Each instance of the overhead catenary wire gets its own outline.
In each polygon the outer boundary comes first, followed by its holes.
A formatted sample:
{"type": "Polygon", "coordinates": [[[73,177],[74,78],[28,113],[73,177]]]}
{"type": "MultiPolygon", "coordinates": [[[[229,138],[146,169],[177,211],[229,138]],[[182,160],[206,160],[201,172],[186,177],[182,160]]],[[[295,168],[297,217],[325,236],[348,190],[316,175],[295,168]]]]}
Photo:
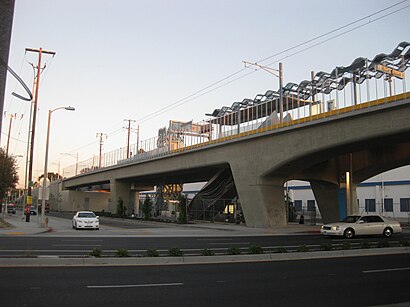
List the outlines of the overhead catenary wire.
{"type": "MultiPolygon", "coordinates": [[[[410,5],[402,7],[371,20],[371,18],[409,1],[410,0],[404,0],[397,3],[348,23],[344,25],[310,39],[267,57],[258,60],[257,64],[279,56],[283,54],[287,55],[265,65],[271,65],[283,60],[297,55],[325,43],[370,24],[401,11],[407,9],[410,5]],[[297,51],[294,52],[288,55],[288,52],[309,44],[335,33],[333,36],[297,51]],[[354,27],[340,33],[337,32],[350,27],[365,20],[369,20],[367,22],[354,27]]],[[[180,106],[193,101],[203,96],[213,92],[229,84],[244,78],[254,73],[260,69],[257,69],[250,71],[245,67],[230,74],[198,90],[193,93],[182,98],[158,110],[144,116],[136,120],[136,125],[147,121],[180,106]],[[244,72],[245,70],[247,72],[242,75],[238,75],[244,72]],[[230,79],[236,76],[236,78],[230,79]]],[[[94,144],[95,144],[95,141],[71,151],[74,152],[94,144]]],[[[114,135],[122,131],[122,127],[112,131],[107,135],[114,135]]]]}
{"type": "MultiPolygon", "coordinates": [[[[246,70],[248,68],[243,68],[195,92],[161,109],[151,113],[136,120],[139,124],[165,113],[174,108],[180,106],[212,92],[226,85],[243,78],[253,73],[259,69],[246,74],[244,76],[238,77],[233,80],[223,83],[224,81],[246,70]],[[211,88],[221,83],[222,84],[214,88],[211,88]]],[[[361,18],[320,35],[279,52],[259,60],[255,63],[260,63],[283,54],[285,54],[290,51],[313,42],[334,33],[375,16],[381,13],[389,10],[410,0],[404,0],[361,18]]],[[[410,5],[408,5],[386,14],[377,18],[333,36],[325,40],[281,58],[266,65],[271,65],[283,60],[291,57],[318,46],[336,38],[346,34],[391,15],[408,8],[410,5]]]]}

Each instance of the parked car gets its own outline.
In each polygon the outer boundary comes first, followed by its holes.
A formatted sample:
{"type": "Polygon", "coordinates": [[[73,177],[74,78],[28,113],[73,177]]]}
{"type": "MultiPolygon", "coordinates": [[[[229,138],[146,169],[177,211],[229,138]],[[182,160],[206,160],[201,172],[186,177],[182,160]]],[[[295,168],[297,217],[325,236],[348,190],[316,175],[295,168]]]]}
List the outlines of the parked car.
{"type": "Polygon", "coordinates": [[[72,220],[72,227],[77,230],[82,228],[85,229],[94,229],[98,230],[99,228],[99,217],[94,214],[94,212],[88,211],[78,211],[74,216],[72,220]]]}
{"type": "Polygon", "coordinates": [[[402,228],[399,222],[392,220],[388,218],[377,215],[354,215],[352,216],[348,216],[344,221],[337,223],[332,223],[323,225],[320,230],[322,235],[331,236],[343,236],[350,239],[356,236],[367,235],[382,235],[385,237],[390,237],[394,234],[402,232],[402,228]]]}
{"type": "Polygon", "coordinates": [[[16,209],[14,204],[8,204],[7,207],[7,213],[16,214],[16,209]]]}

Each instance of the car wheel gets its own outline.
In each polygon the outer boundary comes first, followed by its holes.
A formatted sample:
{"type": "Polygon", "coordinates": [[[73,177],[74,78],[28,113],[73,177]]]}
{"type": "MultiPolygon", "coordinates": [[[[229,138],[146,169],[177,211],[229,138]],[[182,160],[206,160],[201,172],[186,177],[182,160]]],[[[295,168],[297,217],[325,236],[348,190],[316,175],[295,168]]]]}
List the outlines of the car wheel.
{"type": "Polygon", "coordinates": [[[351,228],[349,228],[345,230],[344,233],[344,237],[348,239],[350,239],[354,237],[355,235],[355,233],[353,229],[351,228]]]}
{"type": "Polygon", "coordinates": [[[383,232],[383,236],[389,238],[387,237],[391,237],[393,234],[393,230],[389,227],[385,228],[383,232]]]}

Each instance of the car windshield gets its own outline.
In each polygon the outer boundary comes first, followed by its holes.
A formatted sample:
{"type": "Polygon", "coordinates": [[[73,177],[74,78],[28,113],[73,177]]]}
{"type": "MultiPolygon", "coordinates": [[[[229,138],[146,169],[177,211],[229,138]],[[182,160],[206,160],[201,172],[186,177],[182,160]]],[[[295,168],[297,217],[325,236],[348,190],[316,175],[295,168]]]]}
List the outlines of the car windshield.
{"type": "Polygon", "coordinates": [[[78,214],[78,217],[81,218],[93,218],[97,216],[92,212],[82,212],[78,214]]]}
{"type": "Polygon", "coordinates": [[[343,222],[350,223],[354,223],[361,217],[359,216],[350,216],[346,217],[343,221],[343,222]]]}

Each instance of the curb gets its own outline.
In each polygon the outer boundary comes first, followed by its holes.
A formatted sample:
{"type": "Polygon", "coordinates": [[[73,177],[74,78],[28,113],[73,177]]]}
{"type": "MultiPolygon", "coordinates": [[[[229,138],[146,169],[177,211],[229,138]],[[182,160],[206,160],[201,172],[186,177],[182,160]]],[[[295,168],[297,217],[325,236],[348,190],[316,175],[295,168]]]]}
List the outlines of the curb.
{"type": "Polygon", "coordinates": [[[410,253],[410,247],[393,247],[393,248],[329,251],[283,253],[248,255],[234,255],[200,256],[178,257],[135,257],[113,258],[60,258],[57,256],[41,256],[34,258],[0,258],[0,267],[77,267],[100,266],[142,266],[165,265],[188,265],[205,264],[228,263],[259,262],[284,261],[310,260],[315,259],[355,257],[383,255],[406,254],[410,253]]]}

